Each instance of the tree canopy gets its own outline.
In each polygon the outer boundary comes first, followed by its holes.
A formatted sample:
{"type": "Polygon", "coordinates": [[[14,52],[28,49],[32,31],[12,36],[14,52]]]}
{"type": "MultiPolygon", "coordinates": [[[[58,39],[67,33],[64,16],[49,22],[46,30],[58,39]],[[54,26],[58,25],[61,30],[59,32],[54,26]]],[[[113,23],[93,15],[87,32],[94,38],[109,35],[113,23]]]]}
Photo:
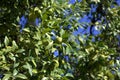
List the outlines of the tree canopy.
{"type": "Polygon", "coordinates": [[[0,78],[3,80],[119,80],[120,78],[120,21],[120,7],[116,0],[75,0],[73,3],[72,0],[1,0],[0,5],[0,78]],[[100,32],[98,34],[94,34],[95,30],[100,32]],[[86,21],[82,19],[84,17],[86,17],[86,21]],[[80,32],[78,31],[83,30],[80,32]]]}

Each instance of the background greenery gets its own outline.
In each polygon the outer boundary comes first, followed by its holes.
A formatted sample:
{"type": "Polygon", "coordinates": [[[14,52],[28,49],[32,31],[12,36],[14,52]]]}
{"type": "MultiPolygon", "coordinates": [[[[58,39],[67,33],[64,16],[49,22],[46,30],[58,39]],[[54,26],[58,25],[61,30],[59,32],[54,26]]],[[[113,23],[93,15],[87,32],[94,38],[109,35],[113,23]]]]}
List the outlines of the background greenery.
{"type": "Polygon", "coordinates": [[[120,16],[119,18],[120,12],[120,6],[117,5],[116,1],[112,0],[87,0],[77,1],[72,4],[68,4],[69,0],[11,0],[1,0],[0,3],[0,78],[3,80],[24,80],[22,79],[29,80],[119,80],[120,78],[120,43],[120,16]],[[92,17],[90,17],[90,23],[78,23],[79,18],[82,18],[85,14],[88,15],[92,5],[96,6],[96,11],[91,13],[92,17]],[[77,31],[79,27],[86,29],[90,25],[90,33],[83,34],[82,36],[79,34],[75,36],[73,33],[76,29],[77,31]],[[101,33],[94,36],[95,41],[92,41],[93,34],[92,32],[92,28],[98,29],[101,33]],[[36,18],[40,20],[40,23],[36,26],[35,23],[36,18]],[[53,54],[57,51],[57,55],[53,54]]]}

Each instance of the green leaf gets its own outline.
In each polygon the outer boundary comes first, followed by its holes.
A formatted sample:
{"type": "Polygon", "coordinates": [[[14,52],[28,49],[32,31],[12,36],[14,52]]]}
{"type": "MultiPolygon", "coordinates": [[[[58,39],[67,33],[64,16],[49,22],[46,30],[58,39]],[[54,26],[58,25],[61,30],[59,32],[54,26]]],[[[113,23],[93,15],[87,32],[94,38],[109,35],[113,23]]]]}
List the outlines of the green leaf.
{"type": "Polygon", "coordinates": [[[33,63],[36,68],[37,66],[37,65],[35,61],[35,60],[32,59],[32,63],[33,63]]]}
{"type": "Polygon", "coordinates": [[[120,78],[120,71],[118,70],[116,71],[119,78],[120,78]]]}
{"type": "Polygon", "coordinates": [[[5,74],[5,75],[2,80],[9,80],[11,76],[11,74],[5,74]]]}
{"type": "Polygon", "coordinates": [[[69,54],[70,53],[70,49],[67,45],[66,52],[66,54],[69,54]]]}
{"type": "Polygon", "coordinates": [[[20,63],[14,63],[14,68],[18,67],[20,63]]]}
{"type": "Polygon", "coordinates": [[[89,49],[85,49],[86,53],[89,54],[91,53],[87,50],[89,49]]]}
{"type": "Polygon", "coordinates": [[[61,28],[60,34],[61,38],[65,33],[66,32],[62,29],[61,28]]]}
{"type": "Polygon", "coordinates": [[[18,49],[18,46],[15,41],[12,41],[12,46],[14,49],[18,49]]]}
{"type": "Polygon", "coordinates": [[[74,77],[71,73],[67,73],[65,76],[74,78],[74,77]]]}
{"type": "Polygon", "coordinates": [[[15,52],[17,53],[22,53],[26,50],[24,49],[20,49],[15,52]]]}
{"type": "Polygon", "coordinates": [[[41,14],[41,10],[37,7],[35,7],[34,10],[36,12],[39,14],[41,14]]]}
{"type": "Polygon", "coordinates": [[[32,66],[27,62],[25,63],[27,64],[22,66],[26,69],[28,69],[30,75],[32,76],[32,66]]]}
{"type": "Polygon", "coordinates": [[[6,49],[2,50],[7,53],[12,51],[12,47],[11,46],[7,46],[6,49]]]}
{"type": "Polygon", "coordinates": [[[29,28],[25,28],[22,30],[29,33],[30,31],[30,29],[29,28]]]}
{"type": "Polygon", "coordinates": [[[56,50],[58,50],[56,48],[52,48],[52,53],[56,50]]]}
{"type": "Polygon", "coordinates": [[[9,56],[10,59],[14,61],[16,60],[16,59],[13,53],[10,53],[9,56]]]}
{"type": "Polygon", "coordinates": [[[5,36],[4,42],[5,46],[8,46],[9,42],[9,40],[7,36],[5,36]]]}
{"type": "Polygon", "coordinates": [[[66,54],[70,54],[73,50],[71,45],[69,44],[67,44],[66,53],[66,54]]]}
{"type": "Polygon", "coordinates": [[[46,49],[48,49],[52,48],[53,44],[53,41],[49,42],[49,43],[46,47],[46,49]]]}
{"type": "Polygon", "coordinates": [[[15,68],[13,71],[13,76],[17,75],[18,73],[18,72],[15,68]]]}
{"type": "Polygon", "coordinates": [[[84,44],[84,39],[79,36],[79,38],[78,38],[81,44],[84,44]]]}
{"type": "Polygon", "coordinates": [[[26,75],[20,73],[15,77],[23,79],[27,79],[26,75]]]}

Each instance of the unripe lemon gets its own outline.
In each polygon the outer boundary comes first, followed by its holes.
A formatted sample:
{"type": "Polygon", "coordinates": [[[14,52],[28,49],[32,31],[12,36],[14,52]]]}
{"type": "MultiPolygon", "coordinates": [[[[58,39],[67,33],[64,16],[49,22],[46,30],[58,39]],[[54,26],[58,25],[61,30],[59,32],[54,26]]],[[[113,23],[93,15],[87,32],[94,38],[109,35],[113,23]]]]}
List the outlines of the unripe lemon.
{"type": "Polygon", "coordinates": [[[57,35],[57,40],[60,44],[62,42],[62,38],[58,36],[57,35]]]}

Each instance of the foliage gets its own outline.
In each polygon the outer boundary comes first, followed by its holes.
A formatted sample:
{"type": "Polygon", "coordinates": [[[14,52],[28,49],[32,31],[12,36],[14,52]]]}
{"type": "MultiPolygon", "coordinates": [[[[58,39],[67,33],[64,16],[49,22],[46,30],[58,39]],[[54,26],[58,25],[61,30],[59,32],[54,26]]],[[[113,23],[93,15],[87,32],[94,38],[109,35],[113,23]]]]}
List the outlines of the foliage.
{"type": "Polygon", "coordinates": [[[119,17],[120,11],[120,7],[112,0],[82,0],[81,2],[77,2],[73,4],[68,4],[67,0],[28,0],[1,0],[0,7],[0,64],[0,77],[3,78],[2,80],[41,80],[98,80],[113,80],[120,79],[120,62],[118,58],[120,57],[119,47],[118,43],[120,42],[118,38],[120,31],[119,17]],[[78,23],[78,19],[83,16],[89,14],[90,6],[93,5],[97,5],[96,12],[91,13],[93,16],[90,23],[78,23]],[[73,33],[79,27],[87,28],[90,24],[91,28],[89,34],[75,36],[73,33]],[[93,36],[91,29],[98,25],[98,28],[101,32],[101,34],[94,36],[95,40],[94,42],[91,40],[93,36]],[[35,25],[36,17],[42,21],[38,24],[40,25],[35,25]],[[22,16],[26,21],[20,24],[21,18],[22,16]],[[55,56],[54,53],[56,51],[58,52],[58,56],[55,56]],[[102,21],[98,23],[98,18],[102,21]],[[114,8],[111,8],[111,5],[114,5],[114,8]],[[25,25],[20,25],[23,24],[25,25]]]}

